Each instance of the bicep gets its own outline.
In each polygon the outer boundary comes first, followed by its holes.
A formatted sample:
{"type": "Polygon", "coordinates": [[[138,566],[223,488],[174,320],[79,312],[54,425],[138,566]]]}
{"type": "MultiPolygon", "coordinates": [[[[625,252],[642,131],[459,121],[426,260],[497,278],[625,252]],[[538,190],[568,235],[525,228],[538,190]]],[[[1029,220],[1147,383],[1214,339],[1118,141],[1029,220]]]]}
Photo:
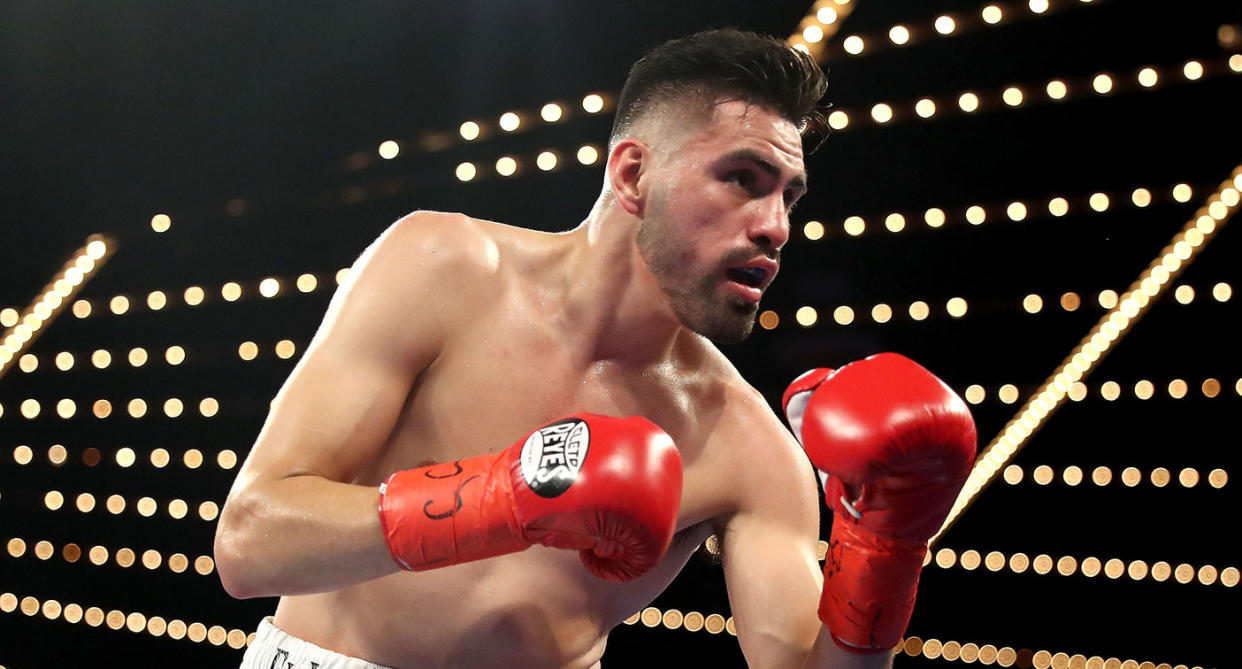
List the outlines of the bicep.
{"type": "MultiPolygon", "coordinates": [[[[749,481],[741,484],[747,492],[739,498],[740,508],[725,522],[722,557],[731,606],[743,652],[752,666],[775,667],[801,667],[809,654],[821,626],[816,612],[822,587],[821,566],[817,558],[818,532],[818,510],[817,491],[809,465],[799,451],[770,459],[766,466],[747,468],[749,481]]],[[[784,448],[787,440],[781,438],[779,448],[784,448]]]]}

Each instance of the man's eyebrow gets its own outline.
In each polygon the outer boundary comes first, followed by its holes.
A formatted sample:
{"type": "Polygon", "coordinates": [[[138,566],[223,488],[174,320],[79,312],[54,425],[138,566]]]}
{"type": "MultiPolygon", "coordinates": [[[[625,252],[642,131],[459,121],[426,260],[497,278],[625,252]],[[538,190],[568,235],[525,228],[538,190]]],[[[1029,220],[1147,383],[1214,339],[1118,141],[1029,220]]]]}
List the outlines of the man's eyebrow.
{"type": "MultiPolygon", "coordinates": [[[[752,149],[740,149],[724,155],[723,159],[729,161],[744,161],[752,163],[765,172],[774,177],[779,178],[783,171],[775,164],[758,152],[752,149]]],[[[791,184],[804,193],[806,193],[808,176],[805,171],[801,171],[791,179],[791,184]]]]}

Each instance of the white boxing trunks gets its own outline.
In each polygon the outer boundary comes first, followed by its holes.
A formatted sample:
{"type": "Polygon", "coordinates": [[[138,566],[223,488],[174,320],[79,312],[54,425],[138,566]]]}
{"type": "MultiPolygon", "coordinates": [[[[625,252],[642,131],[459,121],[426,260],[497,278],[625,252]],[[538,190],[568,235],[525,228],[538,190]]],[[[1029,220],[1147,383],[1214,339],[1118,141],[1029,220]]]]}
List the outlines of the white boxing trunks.
{"type": "Polygon", "coordinates": [[[260,623],[253,641],[243,657],[240,669],[391,669],[384,666],[324,649],[287,633],[274,625],[271,617],[265,617],[260,623]]]}

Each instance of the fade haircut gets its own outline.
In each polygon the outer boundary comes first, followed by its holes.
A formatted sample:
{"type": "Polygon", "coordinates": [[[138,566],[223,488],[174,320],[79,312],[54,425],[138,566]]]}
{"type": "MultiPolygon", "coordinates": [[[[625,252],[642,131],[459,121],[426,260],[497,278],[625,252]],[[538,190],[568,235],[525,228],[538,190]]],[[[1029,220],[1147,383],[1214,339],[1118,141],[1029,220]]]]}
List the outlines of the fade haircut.
{"type": "Polygon", "coordinates": [[[827,86],[825,74],[809,55],[791,48],[779,39],[728,28],[700,32],[664,43],[649,52],[633,65],[619,96],[610,141],[610,146],[631,133],[641,118],[669,102],[687,102],[706,114],[721,99],[737,99],[775,112],[792,122],[802,134],[822,134],[825,127],[823,108],[817,105],[827,86]]]}

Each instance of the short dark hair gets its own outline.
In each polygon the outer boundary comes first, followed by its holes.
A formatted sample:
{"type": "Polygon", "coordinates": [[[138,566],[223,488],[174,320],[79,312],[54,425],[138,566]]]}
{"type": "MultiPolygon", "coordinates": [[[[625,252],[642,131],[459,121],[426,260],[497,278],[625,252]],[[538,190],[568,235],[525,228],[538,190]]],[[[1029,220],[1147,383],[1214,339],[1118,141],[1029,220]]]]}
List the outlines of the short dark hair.
{"type": "Polygon", "coordinates": [[[827,88],[826,77],[816,62],[807,54],[792,48],[779,39],[730,28],[699,32],[666,42],[647,53],[633,65],[619,96],[610,141],[614,142],[629,133],[637,120],[660,103],[689,96],[710,105],[726,95],[775,111],[795,124],[801,132],[822,132],[825,126],[823,108],[817,104],[827,88]]]}

